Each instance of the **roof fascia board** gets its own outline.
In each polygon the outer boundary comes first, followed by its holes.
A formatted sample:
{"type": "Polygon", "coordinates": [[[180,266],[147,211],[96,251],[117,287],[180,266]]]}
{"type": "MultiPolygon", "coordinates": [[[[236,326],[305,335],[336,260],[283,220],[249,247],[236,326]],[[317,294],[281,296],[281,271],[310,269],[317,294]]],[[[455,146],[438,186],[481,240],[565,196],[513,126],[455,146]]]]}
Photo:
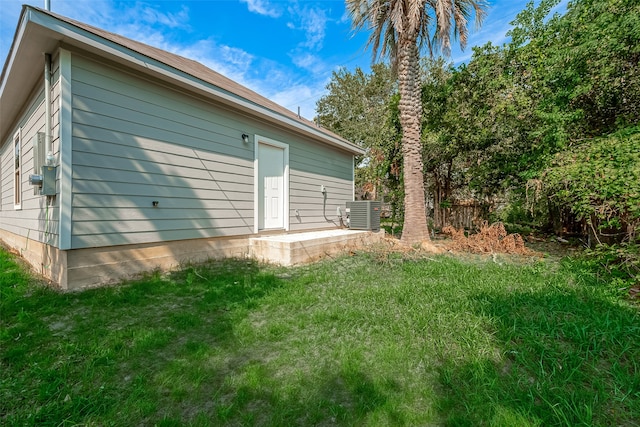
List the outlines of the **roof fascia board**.
{"type": "Polygon", "coordinates": [[[24,7],[20,17],[20,21],[15,34],[8,56],[1,74],[0,91],[0,98],[3,95],[7,84],[8,78],[10,71],[13,67],[18,49],[18,45],[21,40],[23,40],[23,36],[26,30],[27,19],[25,13],[26,7],[24,7]]]}
{"type": "Polygon", "coordinates": [[[249,112],[264,118],[270,122],[280,124],[339,148],[357,154],[364,154],[364,150],[359,147],[333,137],[309,126],[282,115],[269,109],[250,102],[236,95],[230,93],[214,85],[208,84],[188,74],[113,42],[49,15],[33,9],[27,8],[28,14],[27,20],[56,32],[68,38],[84,44],[119,59],[146,69],[150,72],[181,83],[205,93],[224,103],[249,112]]]}

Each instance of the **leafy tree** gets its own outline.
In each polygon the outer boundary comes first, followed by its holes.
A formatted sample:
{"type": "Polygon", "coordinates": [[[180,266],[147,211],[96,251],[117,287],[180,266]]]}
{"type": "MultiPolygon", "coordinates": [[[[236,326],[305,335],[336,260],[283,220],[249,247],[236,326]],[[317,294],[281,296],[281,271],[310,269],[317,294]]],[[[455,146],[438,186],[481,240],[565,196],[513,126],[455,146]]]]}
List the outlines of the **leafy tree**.
{"type": "Polygon", "coordinates": [[[347,6],[355,28],[360,29],[368,25],[372,32],[369,41],[373,48],[374,55],[388,55],[394,68],[397,72],[400,97],[399,106],[402,135],[401,144],[403,160],[403,174],[405,193],[405,210],[402,241],[409,244],[429,239],[426,221],[425,200],[423,177],[422,152],[420,143],[422,111],[419,58],[421,47],[441,47],[447,54],[450,49],[451,30],[458,35],[462,46],[466,44],[468,18],[475,12],[476,21],[480,22],[484,15],[484,0],[347,0],[347,6]],[[435,24],[435,32],[431,34],[432,24],[435,24]]]}
{"type": "Polygon", "coordinates": [[[531,137],[548,147],[551,154],[584,137],[602,135],[637,123],[640,115],[640,4],[635,0],[577,0],[569,3],[566,14],[548,18],[548,14],[558,0],[543,0],[537,8],[531,3],[521,12],[513,23],[515,27],[510,33],[513,40],[508,47],[513,63],[514,75],[518,76],[516,83],[527,87],[535,100],[537,113],[541,119],[537,128],[531,132],[531,137]]]}
{"type": "Polygon", "coordinates": [[[578,219],[586,222],[597,239],[596,228],[605,228],[621,230],[626,236],[627,240],[633,240],[640,229],[640,126],[600,138],[590,139],[571,149],[556,155],[552,166],[545,171],[543,178],[550,197],[559,205],[569,206],[578,219]]]}
{"type": "Polygon", "coordinates": [[[357,159],[356,170],[356,186],[376,198],[381,189],[383,179],[389,171],[389,160],[394,158],[388,154],[394,149],[393,132],[389,125],[389,105],[391,98],[397,91],[395,81],[388,66],[384,64],[374,64],[370,74],[366,74],[358,67],[353,73],[343,68],[334,72],[327,87],[328,93],[317,102],[318,119],[321,125],[358,144],[367,151],[365,155],[357,159]]]}
{"type": "Polygon", "coordinates": [[[422,63],[422,99],[423,107],[422,130],[423,156],[425,179],[425,186],[432,197],[434,227],[440,227],[444,226],[441,207],[452,200],[457,191],[467,186],[465,174],[467,159],[466,137],[460,138],[456,127],[462,123],[460,115],[454,111],[458,106],[453,102],[452,95],[454,91],[452,76],[453,68],[442,58],[435,59],[427,58],[422,63]]]}
{"type": "MultiPolygon", "coordinates": [[[[504,193],[524,197],[532,181],[539,178],[550,165],[557,160],[556,153],[584,149],[584,143],[594,137],[640,122],[640,83],[638,62],[640,49],[640,5],[636,1],[618,0],[577,0],[570,3],[565,14],[549,16],[558,0],[542,0],[537,7],[531,2],[517,17],[509,34],[513,42],[501,47],[489,45],[474,49],[473,59],[452,72],[448,116],[442,123],[455,141],[466,137],[467,178],[476,192],[489,196],[504,193]]],[[[537,212],[547,212],[547,206],[553,209],[556,216],[558,198],[538,198],[537,212]]]]}
{"type": "Polygon", "coordinates": [[[510,32],[513,38],[512,49],[517,49],[521,65],[531,70],[529,82],[534,90],[544,97],[540,110],[551,116],[564,111],[567,128],[563,131],[568,139],[605,134],[617,129],[637,123],[640,111],[640,4],[635,0],[577,0],[570,3],[564,16],[556,15],[545,22],[545,17],[557,0],[544,0],[536,9],[531,2],[513,23],[517,26],[510,32]]]}

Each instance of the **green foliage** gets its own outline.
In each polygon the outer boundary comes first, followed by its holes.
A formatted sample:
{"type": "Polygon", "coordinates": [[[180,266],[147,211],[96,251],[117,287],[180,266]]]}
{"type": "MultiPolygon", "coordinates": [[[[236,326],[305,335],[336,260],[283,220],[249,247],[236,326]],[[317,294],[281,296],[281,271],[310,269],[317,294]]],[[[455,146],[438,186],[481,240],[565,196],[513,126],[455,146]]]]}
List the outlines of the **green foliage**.
{"type": "Polygon", "coordinates": [[[530,204],[519,193],[509,195],[509,203],[505,204],[490,214],[489,223],[502,222],[508,233],[517,233],[525,236],[535,231],[539,232],[543,231],[546,225],[546,217],[537,211],[532,212],[530,204]]]}
{"type": "MultiPolygon", "coordinates": [[[[637,173],[632,161],[636,156],[637,137],[632,138],[610,152],[600,146],[601,153],[590,156],[594,167],[590,168],[584,154],[590,150],[590,138],[640,123],[640,3],[628,0],[577,0],[569,3],[565,14],[548,16],[559,1],[543,0],[536,7],[533,1],[518,15],[509,34],[513,42],[501,48],[489,45],[475,49],[472,60],[452,73],[448,100],[451,119],[441,121],[451,141],[464,140],[458,147],[458,156],[467,181],[477,193],[491,197],[505,194],[523,200],[532,179],[539,178],[553,163],[558,181],[575,179],[582,184],[568,184],[563,190],[554,183],[550,196],[553,202],[568,208],[582,218],[597,215],[599,225],[608,226],[624,225],[637,219],[637,173]],[[605,164],[594,159],[599,155],[605,160],[609,154],[619,161],[605,164]],[[575,152],[579,165],[569,166],[575,152]]],[[[536,214],[535,223],[549,215],[548,197],[538,197],[534,207],[528,199],[528,210],[536,214]]]]}
{"type": "Polygon", "coordinates": [[[550,197],[556,204],[568,206],[577,217],[602,228],[618,228],[624,227],[631,238],[640,228],[640,128],[633,128],[605,137],[592,139],[556,155],[553,165],[542,175],[550,197]]]}
{"type": "Polygon", "coordinates": [[[482,47],[474,49],[474,55],[469,64],[460,66],[452,75],[451,82],[452,90],[448,99],[449,105],[445,123],[466,161],[465,175],[472,188],[481,195],[493,195],[524,182],[523,172],[536,166],[542,146],[532,143],[530,130],[537,121],[533,100],[525,85],[518,84],[508,52],[501,48],[488,44],[482,47]]]}
{"type": "MultiPolygon", "coordinates": [[[[426,188],[435,205],[460,195],[490,200],[507,200],[526,209],[521,224],[538,228],[546,222],[558,232],[568,222],[595,217],[594,226],[632,226],[630,233],[635,233],[638,207],[637,188],[637,136],[619,134],[608,143],[593,138],[636,127],[640,122],[640,4],[633,0],[576,0],[569,3],[565,13],[551,15],[559,0],[543,0],[529,3],[512,23],[511,43],[501,46],[486,45],[475,49],[470,63],[453,68],[441,60],[423,60],[421,73],[423,114],[421,139],[426,188]],[[543,177],[549,192],[532,195],[530,185],[543,177]]],[[[353,115],[350,110],[363,103],[354,97],[338,96],[335,103],[340,121],[353,116],[353,129],[362,126],[370,131],[370,137],[354,136],[351,140],[364,141],[369,153],[358,173],[363,181],[386,187],[389,199],[398,207],[402,204],[400,139],[402,134],[399,121],[398,100],[394,89],[375,97],[378,106],[385,104],[385,115],[373,115],[376,123],[366,123],[367,115],[353,115]]],[[[370,83],[378,77],[361,75],[357,79],[362,87],[387,87],[370,83]]]]}
{"type": "Polygon", "coordinates": [[[549,19],[547,15],[557,0],[545,1],[535,8],[531,2],[513,23],[515,27],[510,33],[513,39],[509,49],[519,73],[537,97],[537,109],[544,125],[539,134],[545,143],[563,145],[570,140],[589,136],[606,134],[622,127],[637,124],[640,116],[640,70],[638,66],[640,59],[640,4],[633,0],[578,0],[570,3],[564,16],[555,15],[549,19]]]}
{"type": "Polygon", "coordinates": [[[357,159],[356,178],[356,187],[368,193],[375,198],[385,194],[383,181],[390,172],[397,181],[400,174],[397,155],[400,150],[393,137],[395,130],[389,124],[390,117],[389,106],[391,99],[397,92],[395,80],[389,67],[384,64],[374,64],[371,74],[365,74],[359,67],[352,73],[343,68],[333,73],[331,80],[327,86],[329,93],[321,98],[317,104],[318,120],[322,126],[359,145],[366,150],[366,155],[357,159]]]}
{"type": "Polygon", "coordinates": [[[567,88],[570,109],[580,113],[583,132],[589,135],[601,135],[621,127],[637,124],[640,116],[640,69],[638,65],[640,61],[640,3],[634,0],[582,0],[573,3],[564,18],[550,28],[558,32],[556,51],[551,51],[556,64],[549,78],[560,77],[554,87],[558,88],[566,82],[572,83],[567,88]]]}
{"type": "Polygon", "coordinates": [[[631,286],[636,285],[640,285],[640,244],[636,243],[625,242],[617,245],[609,245],[601,244],[592,249],[587,250],[584,255],[584,259],[590,264],[594,273],[617,289],[626,289],[631,286]]]}

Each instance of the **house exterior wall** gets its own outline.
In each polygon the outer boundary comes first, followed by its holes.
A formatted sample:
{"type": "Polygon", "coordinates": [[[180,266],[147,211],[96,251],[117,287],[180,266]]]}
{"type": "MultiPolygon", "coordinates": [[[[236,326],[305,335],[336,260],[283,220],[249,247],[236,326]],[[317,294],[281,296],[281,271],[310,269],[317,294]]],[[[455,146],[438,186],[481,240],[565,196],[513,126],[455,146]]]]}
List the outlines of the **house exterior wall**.
{"type": "Polygon", "coordinates": [[[353,199],[353,158],[351,153],[318,142],[267,122],[212,102],[199,95],[189,93],[82,52],[63,48],[54,53],[52,67],[51,112],[53,154],[58,168],[55,197],[35,195],[28,176],[34,173],[33,138],[45,129],[44,81],[38,81],[17,120],[1,133],[6,136],[0,147],[0,240],[19,253],[40,273],[64,289],[76,289],[123,279],[137,273],[155,268],[171,268],[184,263],[228,256],[250,256],[249,237],[256,235],[254,216],[254,139],[258,135],[289,146],[289,231],[315,230],[339,227],[336,208],[353,199]],[[15,209],[13,199],[13,137],[19,130],[21,134],[21,208],[15,209]],[[250,134],[250,143],[242,143],[242,133],[250,134]],[[321,190],[321,186],[326,187],[326,199],[321,190]]]}
{"type": "MultiPolygon", "coordinates": [[[[34,156],[33,141],[39,132],[44,133],[45,123],[44,82],[42,79],[34,88],[24,88],[32,91],[22,112],[16,121],[10,125],[8,136],[2,143],[0,150],[0,239],[7,245],[21,254],[38,272],[54,281],[61,274],[55,263],[59,256],[55,249],[58,243],[59,204],[57,197],[45,197],[34,193],[34,188],[29,182],[29,175],[40,173],[34,170],[34,156]],[[21,136],[21,169],[20,173],[21,189],[21,201],[19,209],[14,206],[14,136],[19,132],[21,136]]],[[[58,118],[58,102],[60,87],[58,83],[57,62],[54,58],[52,69],[52,94],[51,98],[53,154],[58,155],[58,143],[57,132],[59,123],[58,118]]],[[[49,151],[48,146],[45,151],[49,151]]]]}
{"type": "Polygon", "coordinates": [[[205,102],[75,53],[72,57],[73,177],[71,247],[81,248],[251,234],[253,221],[253,154],[251,148],[243,144],[238,135],[237,125],[211,109],[205,102]]]}
{"type": "Polygon", "coordinates": [[[338,206],[344,212],[346,201],[353,201],[353,164],[352,155],[329,147],[322,147],[315,144],[297,144],[291,149],[290,180],[290,230],[295,231],[337,227],[341,225],[337,215],[338,206]],[[320,192],[323,184],[326,190],[326,202],[324,195],[320,192]],[[295,215],[296,208],[300,215],[295,215]]]}
{"type": "Polygon", "coordinates": [[[260,135],[290,145],[290,229],[294,231],[337,227],[336,207],[353,198],[352,154],[299,137],[292,133],[175,89],[160,82],[148,79],[79,52],[73,52],[71,61],[73,174],[71,249],[194,239],[249,235],[254,233],[254,145],[241,142],[241,134],[260,135]],[[320,185],[327,187],[326,209],[321,192],[320,185]]]}

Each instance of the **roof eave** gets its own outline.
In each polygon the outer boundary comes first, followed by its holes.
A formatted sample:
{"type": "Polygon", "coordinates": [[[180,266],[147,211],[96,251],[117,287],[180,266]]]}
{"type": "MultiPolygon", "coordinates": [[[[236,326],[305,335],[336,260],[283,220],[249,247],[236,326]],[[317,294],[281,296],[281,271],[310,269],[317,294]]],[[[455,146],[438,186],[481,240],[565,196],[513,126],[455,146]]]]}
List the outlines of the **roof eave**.
{"type": "MultiPolygon", "coordinates": [[[[322,129],[297,120],[245,99],[182,71],[111,41],[29,6],[23,6],[20,22],[8,57],[4,67],[0,84],[0,109],[9,105],[9,98],[15,102],[15,91],[6,90],[10,85],[13,76],[22,74],[20,68],[29,68],[28,64],[20,64],[19,47],[32,25],[39,26],[49,38],[48,46],[68,45],[98,54],[108,59],[204,95],[211,99],[272,123],[285,127],[295,132],[357,155],[365,154],[361,148],[341,138],[325,133],[322,129]]],[[[8,132],[3,123],[2,133],[8,132]]],[[[15,116],[17,111],[12,110],[15,116]]]]}

